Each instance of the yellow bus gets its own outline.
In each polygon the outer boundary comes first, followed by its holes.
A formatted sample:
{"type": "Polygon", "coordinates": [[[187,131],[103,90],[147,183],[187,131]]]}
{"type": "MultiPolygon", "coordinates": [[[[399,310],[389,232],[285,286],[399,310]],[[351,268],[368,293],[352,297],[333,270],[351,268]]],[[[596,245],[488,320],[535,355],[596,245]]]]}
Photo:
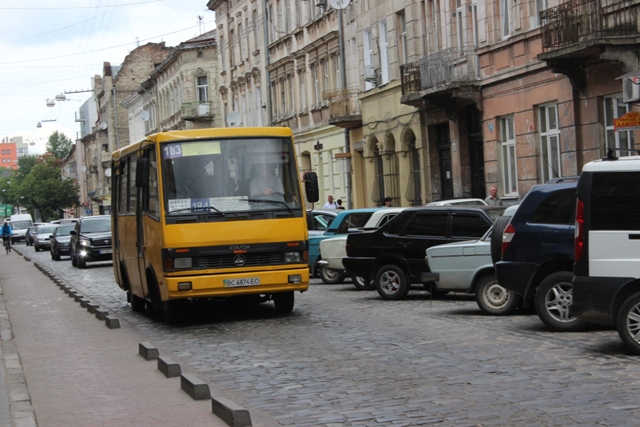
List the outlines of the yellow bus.
{"type": "MultiPolygon", "coordinates": [[[[275,127],[271,128],[220,128],[161,132],[112,153],[112,204],[113,264],[117,283],[125,291],[132,308],[137,311],[150,307],[162,311],[167,322],[180,319],[194,299],[250,296],[262,302],[273,300],[277,313],[289,313],[294,308],[294,291],[307,291],[309,281],[307,220],[291,129],[275,127]]],[[[318,198],[317,176],[311,171],[304,175],[307,201],[316,202],[318,198]]]]}

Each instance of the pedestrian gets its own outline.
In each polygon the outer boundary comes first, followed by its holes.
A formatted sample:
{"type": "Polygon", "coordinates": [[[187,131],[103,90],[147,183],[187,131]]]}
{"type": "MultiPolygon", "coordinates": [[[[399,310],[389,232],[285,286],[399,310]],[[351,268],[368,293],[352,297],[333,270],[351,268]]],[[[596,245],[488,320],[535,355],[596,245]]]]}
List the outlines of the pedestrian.
{"type": "Polygon", "coordinates": [[[336,203],[337,205],[337,209],[344,209],[342,210],[346,209],[342,206],[342,201],[341,199],[337,199],[336,203]]]}
{"type": "Polygon", "coordinates": [[[498,190],[498,186],[495,184],[491,184],[489,190],[490,195],[485,199],[485,203],[486,202],[488,206],[503,206],[503,203],[501,199],[497,194],[498,190]]]}
{"type": "Polygon", "coordinates": [[[383,207],[387,208],[388,207],[392,207],[392,198],[390,197],[385,197],[383,201],[383,207]]]}
{"type": "Polygon", "coordinates": [[[338,205],[337,204],[334,200],[332,195],[329,195],[327,200],[329,200],[323,205],[323,209],[338,209],[338,205]]]}

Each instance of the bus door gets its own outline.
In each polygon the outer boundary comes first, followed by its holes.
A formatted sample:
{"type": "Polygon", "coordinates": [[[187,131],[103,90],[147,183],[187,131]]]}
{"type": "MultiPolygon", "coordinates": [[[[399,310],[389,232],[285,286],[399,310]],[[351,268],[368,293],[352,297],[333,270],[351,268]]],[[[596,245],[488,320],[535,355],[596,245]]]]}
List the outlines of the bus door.
{"type": "Polygon", "coordinates": [[[148,229],[150,221],[149,214],[153,215],[156,209],[157,203],[158,188],[157,183],[157,172],[155,158],[155,152],[149,147],[143,151],[137,162],[135,171],[137,196],[136,223],[136,247],[138,266],[138,271],[143,291],[145,295],[150,295],[146,278],[146,267],[148,264],[147,253],[148,247],[145,237],[151,234],[148,229]],[[155,198],[155,203],[149,201],[151,198],[155,198]],[[153,207],[153,212],[150,211],[150,206],[153,207]]]}

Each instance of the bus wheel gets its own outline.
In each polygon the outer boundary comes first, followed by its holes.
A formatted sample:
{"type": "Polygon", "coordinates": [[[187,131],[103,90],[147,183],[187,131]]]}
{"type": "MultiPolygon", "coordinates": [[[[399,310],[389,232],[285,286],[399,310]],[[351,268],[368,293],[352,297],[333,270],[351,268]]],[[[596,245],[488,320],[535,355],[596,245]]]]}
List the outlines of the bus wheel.
{"type": "Polygon", "coordinates": [[[137,296],[130,291],[128,291],[130,303],[133,311],[141,312],[145,310],[146,303],[145,299],[142,298],[137,296]]]}
{"type": "Polygon", "coordinates": [[[273,294],[273,299],[276,311],[281,314],[288,314],[293,310],[295,297],[293,290],[288,292],[284,292],[278,293],[273,294]]]}
{"type": "Polygon", "coordinates": [[[176,323],[183,319],[187,300],[185,299],[165,301],[162,304],[162,309],[164,318],[167,323],[176,323]]]}

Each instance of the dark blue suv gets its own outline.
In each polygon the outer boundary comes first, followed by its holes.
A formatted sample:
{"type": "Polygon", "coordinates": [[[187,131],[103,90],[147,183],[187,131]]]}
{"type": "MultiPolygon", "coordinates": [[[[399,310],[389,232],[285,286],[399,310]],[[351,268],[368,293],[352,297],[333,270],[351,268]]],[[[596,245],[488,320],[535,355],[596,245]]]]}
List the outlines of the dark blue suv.
{"type": "Polygon", "coordinates": [[[577,176],[553,179],[545,184],[534,186],[525,197],[503,232],[501,258],[495,265],[497,280],[500,285],[523,297],[525,306],[534,304],[538,315],[545,325],[552,331],[576,331],[584,328],[586,323],[571,315],[572,288],[574,250],[575,216],[577,176]]]}

